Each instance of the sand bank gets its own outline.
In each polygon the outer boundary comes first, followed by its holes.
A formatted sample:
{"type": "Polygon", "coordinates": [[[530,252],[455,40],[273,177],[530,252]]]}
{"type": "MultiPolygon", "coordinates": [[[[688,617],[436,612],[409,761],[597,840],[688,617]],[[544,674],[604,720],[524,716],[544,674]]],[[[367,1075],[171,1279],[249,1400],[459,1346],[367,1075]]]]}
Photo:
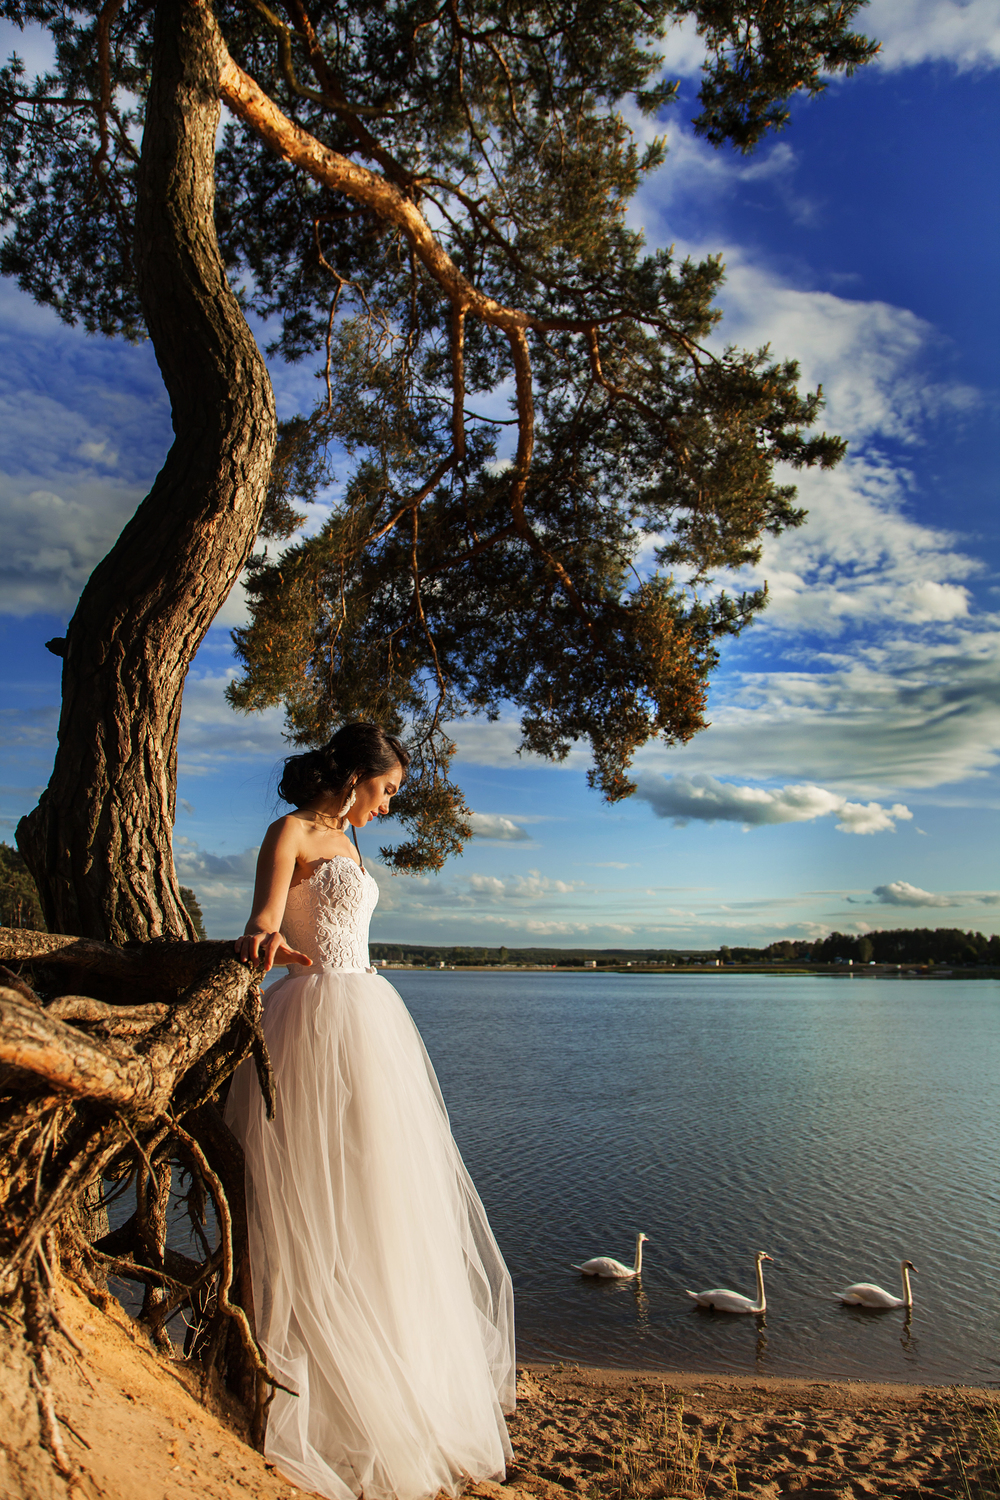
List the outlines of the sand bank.
{"type": "Polygon", "coordinates": [[[588,1496],[592,1500],[625,1500],[672,1495],[753,1497],[758,1500],[801,1492],[813,1497],[893,1496],[899,1500],[932,1495],[965,1499],[964,1468],[974,1500],[1000,1493],[990,1487],[982,1440],[994,1422],[996,1392],[917,1385],[598,1370],[561,1366],[525,1368],[519,1379],[519,1408],[511,1427],[517,1459],[506,1484],[489,1489],[497,1500],[508,1490],[523,1490],[543,1500],[588,1496]]]}
{"type": "MultiPolygon", "coordinates": [[[[618,1371],[532,1366],[519,1372],[519,1408],[510,1425],[516,1458],[504,1484],[473,1485],[471,1493],[483,1500],[655,1500],[671,1495],[772,1497],[801,1491],[813,1497],[892,1496],[983,1500],[1000,1494],[995,1473],[991,1478],[975,1428],[990,1424],[997,1392],[927,1386],[618,1371]]],[[[66,1450],[77,1471],[67,1484],[57,1476],[39,1447],[36,1404],[28,1391],[18,1412],[0,1400],[0,1494],[6,1500],[292,1500],[302,1495],[241,1438],[239,1413],[217,1392],[206,1409],[199,1399],[198,1371],[181,1360],[171,1363],[155,1355],[123,1313],[103,1314],[69,1286],[59,1296],[60,1318],[69,1337],[55,1332],[52,1342],[53,1395],[66,1450]]]]}

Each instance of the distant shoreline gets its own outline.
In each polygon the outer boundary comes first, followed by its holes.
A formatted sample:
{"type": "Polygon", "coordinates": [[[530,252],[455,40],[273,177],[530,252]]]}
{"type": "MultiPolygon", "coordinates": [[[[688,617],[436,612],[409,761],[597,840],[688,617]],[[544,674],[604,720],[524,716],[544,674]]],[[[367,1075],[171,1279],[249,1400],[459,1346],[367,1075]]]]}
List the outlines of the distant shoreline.
{"type": "Polygon", "coordinates": [[[628,976],[662,975],[678,977],[701,976],[748,975],[771,977],[821,977],[881,979],[999,979],[1000,968],[987,967],[951,968],[901,964],[787,966],[777,965],[696,965],[608,964],[595,967],[584,965],[475,964],[421,963],[377,960],[374,966],[378,972],[460,972],[464,973],[621,975],[628,976]]]}

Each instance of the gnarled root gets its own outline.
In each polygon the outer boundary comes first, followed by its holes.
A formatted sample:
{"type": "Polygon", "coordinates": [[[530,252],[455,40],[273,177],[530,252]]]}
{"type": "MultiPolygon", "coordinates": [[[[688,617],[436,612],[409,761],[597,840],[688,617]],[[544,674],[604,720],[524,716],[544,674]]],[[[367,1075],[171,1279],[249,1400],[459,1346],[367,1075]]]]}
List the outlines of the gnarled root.
{"type": "Polygon", "coordinates": [[[204,1363],[205,1380],[218,1375],[242,1398],[261,1446],[269,1401],[277,1385],[255,1340],[248,1266],[243,1152],[222,1121],[219,1092],[243,1058],[251,1055],[271,1114],[274,1085],[260,1027],[259,975],[236,961],[229,943],[156,943],[127,948],[55,935],[0,930],[0,1052],[0,1145],[11,1167],[0,1184],[0,1295],[19,1298],[42,1442],[60,1476],[73,1474],[48,1384],[52,1268],[72,1278],[96,1303],[107,1305],[106,1276],[124,1277],[145,1287],[140,1321],[161,1351],[173,1351],[167,1324],[179,1312],[190,1311],[195,1331],[189,1342],[204,1363]],[[176,1253],[166,1241],[175,1164],[189,1180],[185,1200],[202,1259],[176,1253]],[[126,1192],[135,1192],[135,1212],[114,1230],[108,1230],[104,1206],[126,1192]],[[205,1213],[209,1202],[214,1213],[217,1242],[205,1213]],[[10,965],[30,965],[27,976],[10,965]]]}

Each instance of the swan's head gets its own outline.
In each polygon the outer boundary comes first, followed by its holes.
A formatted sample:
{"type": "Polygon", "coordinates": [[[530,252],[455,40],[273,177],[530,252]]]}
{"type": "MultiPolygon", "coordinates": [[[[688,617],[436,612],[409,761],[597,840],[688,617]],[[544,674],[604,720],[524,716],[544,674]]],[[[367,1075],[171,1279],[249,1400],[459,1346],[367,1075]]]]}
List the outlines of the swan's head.
{"type": "Polygon", "coordinates": [[[757,1251],[756,1260],[758,1264],[763,1261],[773,1261],[773,1257],[762,1251],[757,1251]]]}
{"type": "Polygon", "coordinates": [[[913,1263],[908,1260],[901,1261],[901,1269],[904,1271],[909,1271],[917,1274],[917,1269],[913,1263]]]}
{"type": "Polygon", "coordinates": [[[636,1241],[637,1245],[642,1243],[647,1242],[649,1237],[645,1233],[639,1232],[636,1237],[636,1241]]]}

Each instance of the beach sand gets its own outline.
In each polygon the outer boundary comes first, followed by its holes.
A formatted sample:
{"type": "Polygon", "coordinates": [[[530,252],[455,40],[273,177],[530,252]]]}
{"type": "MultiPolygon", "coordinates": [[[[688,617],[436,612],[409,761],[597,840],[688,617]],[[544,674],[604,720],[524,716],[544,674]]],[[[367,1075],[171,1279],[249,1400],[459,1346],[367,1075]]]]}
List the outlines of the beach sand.
{"type": "MultiPolygon", "coordinates": [[[[996,1413],[997,1392],[929,1386],[598,1370],[570,1366],[532,1367],[520,1370],[518,1411],[510,1421],[515,1460],[504,1484],[474,1484],[469,1493],[485,1500],[655,1500],[671,1495],[767,1497],[803,1492],[812,1497],[931,1496],[984,1500],[999,1493],[988,1480],[975,1428],[996,1413]],[[971,1486],[964,1488],[962,1454],[971,1486]]],[[[239,1412],[218,1392],[208,1410],[200,1401],[197,1369],[158,1357],[122,1312],[100,1313],[72,1287],[62,1287],[58,1299],[61,1322],[78,1349],[60,1332],[52,1336],[53,1401],[75,1477],[64,1483],[39,1451],[35,1402],[26,1391],[22,1411],[0,1410],[0,1496],[8,1500],[280,1500],[302,1495],[241,1438],[239,1412]]]]}
{"type": "Polygon", "coordinates": [[[517,1458],[504,1486],[476,1487],[478,1493],[499,1500],[510,1490],[526,1491],[540,1500],[567,1500],[579,1496],[612,1500],[669,1495],[771,1497],[804,1492],[815,1500],[861,1496],[966,1496],[963,1466],[975,1497],[996,1493],[983,1484],[988,1467],[976,1431],[992,1426],[997,1392],[906,1384],[602,1370],[557,1366],[528,1368],[519,1373],[519,1409],[510,1426],[517,1458]]]}

